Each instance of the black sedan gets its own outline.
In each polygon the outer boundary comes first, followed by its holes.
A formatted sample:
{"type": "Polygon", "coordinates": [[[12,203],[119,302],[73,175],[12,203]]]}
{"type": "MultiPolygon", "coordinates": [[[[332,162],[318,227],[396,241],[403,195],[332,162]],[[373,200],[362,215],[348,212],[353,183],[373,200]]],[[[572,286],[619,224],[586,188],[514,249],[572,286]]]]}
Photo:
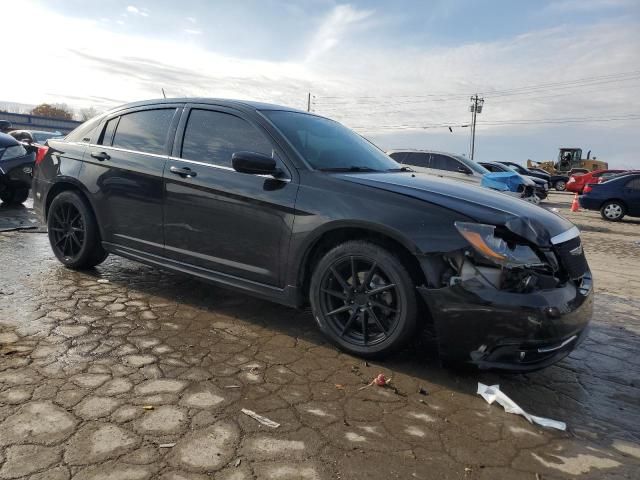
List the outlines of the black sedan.
{"type": "Polygon", "coordinates": [[[24,145],[8,134],[0,133],[0,200],[6,204],[17,204],[22,203],[28,198],[31,181],[32,171],[36,157],[37,149],[24,145]]]}
{"type": "Polygon", "coordinates": [[[599,210],[603,219],[610,221],[619,221],[626,215],[636,217],[640,217],[640,173],[624,174],[614,177],[602,183],[594,184],[587,184],[583,190],[583,194],[579,198],[580,206],[585,209],[594,210],[599,210]]]}
{"type": "Polygon", "coordinates": [[[315,321],[328,339],[345,351],[367,357],[385,354],[403,347],[429,321],[437,334],[440,354],[448,360],[468,362],[480,366],[524,371],[542,368],[567,355],[585,337],[592,310],[592,281],[577,228],[565,219],[546,210],[490,190],[408,171],[365,139],[333,120],[284,107],[250,102],[189,98],[140,102],[122,106],[85,123],[63,140],[48,140],[49,152],[36,168],[33,185],[35,209],[47,223],[52,251],[65,266],[76,269],[95,267],[110,253],[183,273],[298,308],[310,303],[315,321]]]}

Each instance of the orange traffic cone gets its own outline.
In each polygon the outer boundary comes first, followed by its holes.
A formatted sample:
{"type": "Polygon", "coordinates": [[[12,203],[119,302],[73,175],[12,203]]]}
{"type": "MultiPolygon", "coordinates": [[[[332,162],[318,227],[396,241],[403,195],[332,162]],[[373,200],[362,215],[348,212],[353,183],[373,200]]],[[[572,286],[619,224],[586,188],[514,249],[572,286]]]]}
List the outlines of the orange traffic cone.
{"type": "Polygon", "coordinates": [[[579,205],[578,196],[577,192],[574,196],[574,198],[571,205],[571,210],[572,212],[576,212],[579,211],[579,205]]]}

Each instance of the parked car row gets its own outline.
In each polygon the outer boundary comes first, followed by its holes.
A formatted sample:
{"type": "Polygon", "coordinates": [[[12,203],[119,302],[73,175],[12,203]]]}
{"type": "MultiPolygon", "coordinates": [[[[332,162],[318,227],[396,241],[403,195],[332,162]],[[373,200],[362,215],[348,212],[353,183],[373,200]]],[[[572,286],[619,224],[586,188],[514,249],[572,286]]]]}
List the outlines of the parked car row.
{"type": "Polygon", "coordinates": [[[579,203],[582,208],[592,210],[599,210],[603,219],[609,221],[619,221],[626,216],[640,217],[640,172],[625,172],[614,174],[604,179],[599,183],[587,183],[582,189],[582,194],[579,198],[579,203]]]}
{"type": "MultiPolygon", "coordinates": [[[[438,353],[444,360],[506,370],[527,371],[542,368],[563,358],[584,339],[592,312],[593,286],[578,229],[563,217],[513,197],[444,176],[422,174],[394,160],[365,139],[336,122],[314,114],[262,103],[207,99],[169,99],[126,104],[90,120],[63,139],[48,139],[45,156],[36,160],[33,183],[35,211],[47,224],[52,253],[68,268],[94,268],[111,253],[186,274],[291,306],[310,305],[317,325],[330,341],[347,352],[367,357],[383,355],[402,347],[428,323],[436,333],[438,353]]],[[[455,157],[464,176],[487,175],[484,168],[455,157]]],[[[443,160],[431,151],[426,169],[443,160]]],[[[491,175],[521,180],[514,172],[497,172],[491,175]]]]}
{"type": "Polygon", "coordinates": [[[449,153],[424,150],[394,150],[386,153],[392,158],[401,164],[408,165],[417,172],[429,174],[444,178],[475,184],[530,201],[535,204],[539,203],[541,197],[536,194],[536,184],[531,180],[523,177],[509,169],[501,170],[494,173],[481,164],[462,156],[449,153]]]}

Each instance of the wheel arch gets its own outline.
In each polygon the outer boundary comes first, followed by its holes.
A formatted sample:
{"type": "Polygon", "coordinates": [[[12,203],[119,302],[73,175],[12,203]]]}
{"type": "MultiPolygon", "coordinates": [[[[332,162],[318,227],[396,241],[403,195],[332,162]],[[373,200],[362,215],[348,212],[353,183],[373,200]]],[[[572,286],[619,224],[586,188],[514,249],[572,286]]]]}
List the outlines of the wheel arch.
{"type": "Polygon", "coordinates": [[[73,191],[79,193],[88,203],[96,219],[101,238],[103,233],[101,223],[98,219],[97,215],[97,211],[91,199],[91,196],[84,185],[76,179],[72,177],[61,177],[55,181],[48,191],[43,206],[44,219],[47,220],[50,206],[56,196],[67,191],[73,191]]]}
{"type": "Polygon", "coordinates": [[[420,252],[416,245],[395,232],[364,222],[349,223],[337,222],[328,225],[311,238],[302,249],[302,253],[294,264],[298,266],[295,279],[301,290],[302,296],[306,299],[308,295],[311,276],[315,266],[325,253],[338,245],[353,240],[365,240],[385,248],[398,256],[408,270],[417,285],[423,284],[427,281],[416,254],[420,252]]]}

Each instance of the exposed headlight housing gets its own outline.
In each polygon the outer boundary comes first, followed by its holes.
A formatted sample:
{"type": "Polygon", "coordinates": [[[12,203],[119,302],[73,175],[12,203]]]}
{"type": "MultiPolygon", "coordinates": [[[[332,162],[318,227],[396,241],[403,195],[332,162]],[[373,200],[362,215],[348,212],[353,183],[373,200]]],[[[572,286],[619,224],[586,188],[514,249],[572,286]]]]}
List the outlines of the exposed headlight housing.
{"type": "Polygon", "coordinates": [[[525,267],[542,266],[546,265],[531,247],[523,243],[509,242],[495,235],[496,227],[492,225],[457,221],[454,224],[458,231],[469,243],[477,253],[487,260],[499,266],[506,267],[525,267]]]}

